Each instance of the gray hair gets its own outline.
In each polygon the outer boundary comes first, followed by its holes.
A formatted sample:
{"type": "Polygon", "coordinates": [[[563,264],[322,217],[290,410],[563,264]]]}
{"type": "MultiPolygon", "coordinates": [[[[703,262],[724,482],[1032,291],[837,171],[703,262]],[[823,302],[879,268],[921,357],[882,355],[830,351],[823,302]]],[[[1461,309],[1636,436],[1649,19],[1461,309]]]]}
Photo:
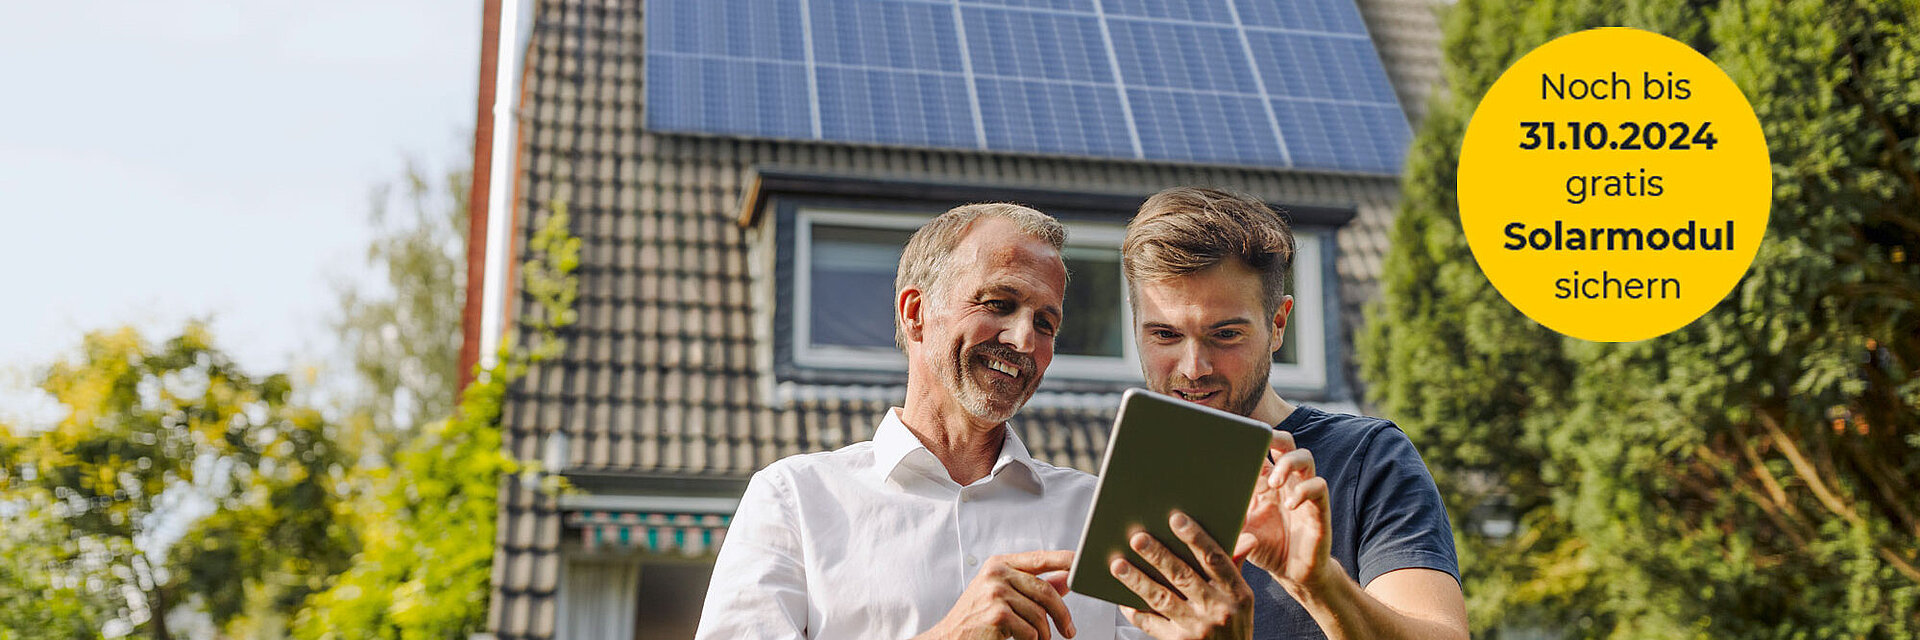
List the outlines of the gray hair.
{"type": "MultiPolygon", "coordinates": [[[[1053,217],[1033,209],[1012,203],[976,203],[956,207],[930,220],[914,233],[904,249],[896,276],[895,297],[908,288],[917,288],[931,297],[941,290],[937,275],[946,271],[955,247],[975,222],[983,216],[999,217],[1015,223],[1023,234],[1046,242],[1058,251],[1064,247],[1066,236],[1065,228],[1053,217]]],[[[906,340],[897,311],[895,317],[895,345],[904,351],[906,340]]]]}

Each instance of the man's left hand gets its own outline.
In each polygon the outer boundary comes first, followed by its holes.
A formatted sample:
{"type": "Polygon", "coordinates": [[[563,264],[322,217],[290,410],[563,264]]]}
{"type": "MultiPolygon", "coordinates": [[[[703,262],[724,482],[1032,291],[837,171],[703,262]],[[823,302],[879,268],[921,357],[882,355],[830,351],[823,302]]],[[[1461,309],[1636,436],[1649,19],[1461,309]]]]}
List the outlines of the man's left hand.
{"type": "Polygon", "coordinates": [[[1170,514],[1169,523],[1177,536],[1188,545],[1201,566],[1193,567],[1144,531],[1136,531],[1130,536],[1129,545],[1171,583],[1173,590],[1157,582],[1125,558],[1117,557],[1110,562],[1110,573],[1152,607],[1153,611],[1141,611],[1122,606],[1122,611],[1135,626],[1161,640],[1242,639],[1251,637],[1254,594],[1240,574],[1237,563],[1193,520],[1181,511],[1170,514]]]}

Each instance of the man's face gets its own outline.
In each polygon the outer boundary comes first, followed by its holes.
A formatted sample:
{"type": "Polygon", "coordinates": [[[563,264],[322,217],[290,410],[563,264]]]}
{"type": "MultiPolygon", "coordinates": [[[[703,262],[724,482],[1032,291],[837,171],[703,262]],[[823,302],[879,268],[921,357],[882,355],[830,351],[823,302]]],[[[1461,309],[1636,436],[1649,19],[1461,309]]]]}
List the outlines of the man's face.
{"type": "Polygon", "coordinates": [[[1172,278],[1134,283],[1136,334],[1144,379],[1151,390],[1240,415],[1252,415],[1268,385],[1272,355],[1280,346],[1292,298],[1287,298],[1276,314],[1269,316],[1263,310],[1259,272],[1237,261],[1228,261],[1207,270],[1172,278]]]}
{"type": "Polygon", "coordinates": [[[990,216],[977,220],[957,246],[938,285],[923,293],[921,354],[940,384],[962,409],[983,422],[998,424],[1013,416],[1033,394],[1052,358],[1066,283],[1066,270],[1058,251],[1045,242],[1020,232],[1012,221],[990,216]]]}

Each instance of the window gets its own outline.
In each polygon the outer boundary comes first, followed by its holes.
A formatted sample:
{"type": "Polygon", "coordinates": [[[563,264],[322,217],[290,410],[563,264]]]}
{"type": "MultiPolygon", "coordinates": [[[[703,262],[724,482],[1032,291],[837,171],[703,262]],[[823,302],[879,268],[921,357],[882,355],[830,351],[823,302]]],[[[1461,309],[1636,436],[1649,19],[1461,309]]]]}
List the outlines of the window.
{"type": "Polygon", "coordinates": [[[1284,388],[1317,389],[1326,384],[1326,348],[1325,323],[1326,305],[1330,299],[1324,294],[1321,246],[1326,236],[1318,232],[1295,229],[1296,254],[1284,290],[1294,297],[1294,307],[1284,332],[1282,348],[1275,352],[1270,384],[1284,388]]]}
{"type": "Polygon", "coordinates": [[[923,220],[916,217],[838,212],[809,212],[800,218],[800,256],[799,299],[808,301],[796,324],[796,343],[807,364],[857,364],[864,360],[895,356],[892,292],[896,271],[905,243],[923,220]]]}
{"type": "Polygon", "coordinates": [[[593,640],[625,640],[694,637],[713,569],[712,561],[645,554],[591,554],[568,557],[557,596],[559,609],[554,637],[593,640]]]}
{"type": "Polygon", "coordinates": [[[1099,380],[1138,381],[1139,373],[1136,346],[1131,333],[1131,313],[1126,300],[1126,285],[1121,269],[1120,245],[1124,235],[1124,227],[1113,225],[1081,225],[1068,223],[1068,245],[1062,252],[1069,274],[1069,284],[1063,305],[1063,325],[1056,338],[1055,357],[1047,372],[1047,378],[1099,380]]]}
{"type": "MultiPolygon", "coordinates": [[[[802,369],[859,372],[898,372],[905,368],[904,356],[894,347],[893,284],[898,262],[907,240],[934,212],[913,214],[802,206],[793,215],[790,334],[783,337],[790,346],[793,365],[802,369]]],[[[1119,224],[1066,220],[1069,244],[1062,252],[1070,275],[1063,326],[1056,339],[1055,359],[1047,372],[1045,387],[1089,382],[1104,387],[1138,384],[1140,374],[1119,250],[1125,229],[1119,224]]],[[[1298,250],[1287,290],[1296,298],[1283,346],[1274,358],[1272,383],[1282,388],[1315,389],[1325,386],[1325,341],[1321,256],[1322,232],[1296,230],[1298,250]]]]}
{"type": "Polygon", "coordinates": [[[635,598],[634,639],[653,638],[694,638],[714,567],[710,562],[659,560],[641,563],[635,598]]]}
{"type": "MultiPolygon", "coordinates": [[[[798,213],[796,235],[795,307],[792,338],[796,364],[814,367],[899,370],[906,362],[894,345],[893,298],[895,273],[906,242],[927,217],[913,215],[810,209],[798,213]]],[[[1070,274],[1063,326],[1056,341],[1056,356],[1048,376],[1095,378],[1135,376],[1136,368],[1113,372],[1114,365],[1133,359],[1118,248],[1123,229],[1112,225],[1069,224],[1069,244],[1062,253],[1070,274]]]]}
{"type": "Polygon", "coordinates": [[[892,302],[893,284],[898,262],[909,236],[927,219],[920,216],[828,210],[804,210],[797,216],[792,340],[795,363],[804,366],[833,368],[898,370],[904,368],[904,358],[895,347],[892,302]]]}

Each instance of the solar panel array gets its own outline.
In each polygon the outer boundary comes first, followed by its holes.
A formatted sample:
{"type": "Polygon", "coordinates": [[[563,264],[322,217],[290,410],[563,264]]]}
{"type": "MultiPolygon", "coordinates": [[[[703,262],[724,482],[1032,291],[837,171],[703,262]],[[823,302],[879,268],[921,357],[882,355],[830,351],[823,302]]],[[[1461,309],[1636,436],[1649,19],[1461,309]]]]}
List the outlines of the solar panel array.
{"type": "Polygon", "coordinates": [[[1398,173],[1411,133],[1353,0],[648,0],[646,7],[646,125],[653,130],[792,139],[1331,170],[1381,174],[1398,173]]]}

